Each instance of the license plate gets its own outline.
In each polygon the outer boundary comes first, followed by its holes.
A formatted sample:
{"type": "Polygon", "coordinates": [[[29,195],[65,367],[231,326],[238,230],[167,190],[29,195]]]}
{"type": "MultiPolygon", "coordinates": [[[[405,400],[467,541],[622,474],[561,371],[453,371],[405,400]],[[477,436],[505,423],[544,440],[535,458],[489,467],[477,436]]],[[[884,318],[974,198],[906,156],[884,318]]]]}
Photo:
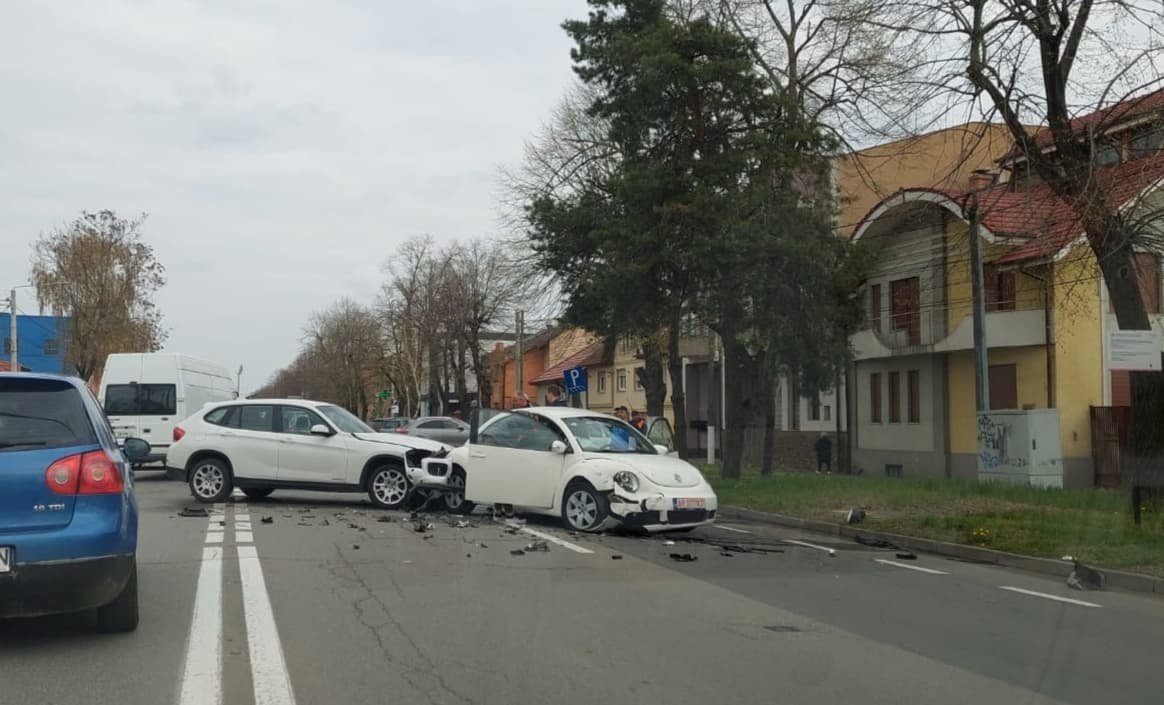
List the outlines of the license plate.
{"type": "Polygon", "coordinates": [[[673,508],[677,510],[688,509],[705,509],[705,499],[701,498],[673,498],[673,508]]]}
{"type": "Polygon", "coordinates": [[[0,574],[11,572],[12,548],[7,546],[0,546],[0,574]]]}

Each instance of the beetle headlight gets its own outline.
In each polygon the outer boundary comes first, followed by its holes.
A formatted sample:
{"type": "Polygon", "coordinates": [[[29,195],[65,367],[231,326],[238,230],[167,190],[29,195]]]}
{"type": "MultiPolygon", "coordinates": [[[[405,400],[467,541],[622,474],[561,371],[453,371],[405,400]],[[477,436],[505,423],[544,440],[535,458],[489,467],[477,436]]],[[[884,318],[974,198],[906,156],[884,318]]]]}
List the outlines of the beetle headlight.
{"type": "Polygon", "coordinates": [[[627,492],[636,492],[639,486],[639,479],[635,473],[628,471],[619,471],[614,474],[613,479],[614,483],[627,492]]]}

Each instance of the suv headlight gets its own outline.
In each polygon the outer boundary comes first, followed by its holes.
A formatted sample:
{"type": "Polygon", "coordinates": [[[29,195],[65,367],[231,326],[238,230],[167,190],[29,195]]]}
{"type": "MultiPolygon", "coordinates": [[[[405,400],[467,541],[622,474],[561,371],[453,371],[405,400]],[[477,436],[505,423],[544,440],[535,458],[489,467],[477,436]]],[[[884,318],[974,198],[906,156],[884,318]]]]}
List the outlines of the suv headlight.
{"type": "Polygon", "coordinates": [[[628,471],[619,471],[614,474],[613,479],[614,483],[627,492],[636,492],[639,486],[639,479],[635,473],[628,471]]]}

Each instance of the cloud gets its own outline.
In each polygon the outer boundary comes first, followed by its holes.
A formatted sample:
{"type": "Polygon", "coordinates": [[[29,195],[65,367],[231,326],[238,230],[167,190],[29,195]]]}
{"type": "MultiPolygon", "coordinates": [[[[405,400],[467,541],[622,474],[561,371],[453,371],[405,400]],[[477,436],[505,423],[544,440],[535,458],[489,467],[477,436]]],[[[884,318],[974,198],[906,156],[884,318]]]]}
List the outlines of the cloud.
{"type": "Polygon", "coordinates": [[[60,0],[52,3],[22,3],[6,10],[6,41],[0,44],[0,88],[5,96],[5,117],[0,123],[0,232],[9,254],[0,258],[0,290],[26,279],[31,245],[38,234],[68,221],[83,209],[112,208],[126,215],[149,212],[144,231],[169,273],[169,283],[158,299],[172,333],[168,348],[247,368],[244,386],[254,386],[294,356],[306,316],[344,295],[370,302],[378,289],[381,263],[408,237],[428,233],[440,240],[478,236],[496,230],[495,167],[519,160],[522,142],[541,122],[570,81],[569,42],[559,27],[563,19],[585,15],[585,0],[463,0],[438,3],[284,0],[60,0]]]}

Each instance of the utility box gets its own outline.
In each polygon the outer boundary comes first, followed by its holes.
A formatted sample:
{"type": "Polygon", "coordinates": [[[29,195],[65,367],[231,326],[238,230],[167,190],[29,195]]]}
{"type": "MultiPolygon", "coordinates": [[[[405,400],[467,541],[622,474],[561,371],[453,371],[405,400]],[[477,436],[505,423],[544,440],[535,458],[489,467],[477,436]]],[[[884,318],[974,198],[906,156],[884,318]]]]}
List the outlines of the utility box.
{"type": "Polygon", "coordinates": [[[980,481],[1000,481],[1039,487],[1063,487],[1063,465],[1058,409],[1033,409],[1029,410],[1003,410],[978,413],[978,476],[980,481]]]}

